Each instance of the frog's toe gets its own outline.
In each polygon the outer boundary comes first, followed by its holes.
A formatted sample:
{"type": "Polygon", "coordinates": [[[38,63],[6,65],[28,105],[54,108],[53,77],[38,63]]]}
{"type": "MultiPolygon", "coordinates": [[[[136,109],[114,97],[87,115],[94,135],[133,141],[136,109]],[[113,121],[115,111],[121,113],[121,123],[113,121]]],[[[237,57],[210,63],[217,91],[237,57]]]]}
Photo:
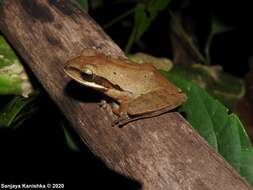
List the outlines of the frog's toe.
{"type": "Polygon", "coordinates": [[[104,109],[107,107],[107,103],[106,100],[102,100],[98,103],[99,107],[100,107],[104,109]]]}
{"type": "Polygon", "coordinates": [[[112,122],[112,126],[115,127],[115,126],[118,127],[123,127],[123,126],[131,121],[131,117],[130,119],[129,116],[126,114],[121,115],[118,119],[117,119],[112,122]]]}
{"type": "Polygon", "coordinates": [[[129,123],[129,120],[127,119],[122,120],[116,119],[118,120],[114,120],[112,123],[112,126],[115,127],[122,127],[128,123],[129,123]]]}
{"type": "Polygon", "coordinates": [[[117,119],[118,120],[114,120],[112,123],[112,127],[119,127],[119,120],[117,119]]]}

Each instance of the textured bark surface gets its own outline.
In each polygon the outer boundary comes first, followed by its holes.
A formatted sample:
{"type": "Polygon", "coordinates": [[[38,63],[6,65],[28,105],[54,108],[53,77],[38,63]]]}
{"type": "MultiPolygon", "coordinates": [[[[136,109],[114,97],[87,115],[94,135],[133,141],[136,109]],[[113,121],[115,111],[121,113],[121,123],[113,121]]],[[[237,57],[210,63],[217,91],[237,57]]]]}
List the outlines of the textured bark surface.
{"type": "Polygon", "coordinates": [[[141,183],[143,189],[157,190],[166,189],[187,190],[191,189],[198,190],[227,190],[242,190],[251,189],[245,181],[202,139],[178,113],[168,113],[157,117],[134,122],[122,128],[111,128],[111,122],[114,117],[110,111],[98,107],[99,96],[91,96],[94,92],[71,83],[69,79],[63,72],[63,64],[68,60],[78,55],[85,47],[94,47],[102,52],[117,56],[125,56],[122,52],[90,17],[79,9],[72,1],[62,0],[42,0],[38,1],[32,0],[1,0],[0,29],[20,55],[26,62],[45,89],[61,110],[91,151],[97,156],[110,168],[124,175],[137,180],[141,183]]]}

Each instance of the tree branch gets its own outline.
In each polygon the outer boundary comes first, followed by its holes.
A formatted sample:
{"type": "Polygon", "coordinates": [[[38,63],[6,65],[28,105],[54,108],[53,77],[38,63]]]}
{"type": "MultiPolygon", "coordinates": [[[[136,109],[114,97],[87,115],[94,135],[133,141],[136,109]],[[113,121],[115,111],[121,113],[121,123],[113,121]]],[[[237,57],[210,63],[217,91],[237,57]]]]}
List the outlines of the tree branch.
{"type": "Polygon", "coordinates": [[[119,48],[88,15],[82,12],[72,1],[62,0],[42,0],[38,1],[32,0],[1,0],[0,29],[5,35],[28,65],[80,136],[91,151],[97,156],[110,168],[122,174],[138,180],[142,185],[142,189],[158,190],[163,189],[188,189],[201,190],[205,189],[242,190],[251,189],[248,185],[190,126],[178,113],[169,113],[156,117],[134,122],[122,128],[114,128],[110,126],[113,116],[111,112],[98,107],[99,98],[92,97],[89,89],[79,88],[82,92],[72,95],[78,87],[70,83],[70,79],[63,73],[63,64],[70,59],[80,54],[83,49],[89,47],[94,47],[100,51],[115,56],[125,56],[119,48]]]}

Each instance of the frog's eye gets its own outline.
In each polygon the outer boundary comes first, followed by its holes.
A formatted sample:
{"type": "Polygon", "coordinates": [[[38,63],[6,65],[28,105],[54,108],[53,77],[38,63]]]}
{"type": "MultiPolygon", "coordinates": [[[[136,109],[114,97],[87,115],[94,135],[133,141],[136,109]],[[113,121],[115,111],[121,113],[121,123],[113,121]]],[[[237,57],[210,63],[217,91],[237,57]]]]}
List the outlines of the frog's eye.
{"type": "Polygon", "coordinates": [[[94,79],[94,75],[91,69],[87,68],[83,68],[82,71],[82,77],[86,80],[93,80],[94,79]]]}
{"type": "Polygon", "coordinates": [[[91,75],[92,77],[93,73],[92,70],[91,70],[88,68],[84,68],[83,70],[82,68],[82,73],[87,75],[91,75]]]}

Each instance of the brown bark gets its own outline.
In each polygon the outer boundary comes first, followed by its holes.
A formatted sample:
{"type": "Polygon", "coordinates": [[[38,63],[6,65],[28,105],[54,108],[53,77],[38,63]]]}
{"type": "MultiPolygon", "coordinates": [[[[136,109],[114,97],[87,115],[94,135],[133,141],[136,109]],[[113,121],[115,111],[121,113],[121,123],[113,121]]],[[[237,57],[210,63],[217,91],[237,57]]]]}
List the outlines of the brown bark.
{"type": "Polygon", "coordinates": [[[70,84],[70,79],[63,73],[63,64],[68,60],[78,55],[85,47],[94,47],[100,51],[117,56],[125,56],[122,52],[90,17],[77,8],[76,4],[66,0],[42,0],[38,1],[32,0],[2,0],[0,16],[0,28],[16,50],[26,62],[45,89],[56,103],[90,150],[97,156],[110,168],[122,174],[137,180],[142,184],[142,189],[172,189],[183,190],[189,189],[200,190],[207,189],[240,190],[251,189],[248,185],[191,127],[178,113],[169,113],[153,118],[136,121],[122,128],[111,128],[112,115],[110,111],[98,107],[99,98],[91,97],[91,90],[82,87],[83,93],[72,95],[77,87],[70,84]]]}

